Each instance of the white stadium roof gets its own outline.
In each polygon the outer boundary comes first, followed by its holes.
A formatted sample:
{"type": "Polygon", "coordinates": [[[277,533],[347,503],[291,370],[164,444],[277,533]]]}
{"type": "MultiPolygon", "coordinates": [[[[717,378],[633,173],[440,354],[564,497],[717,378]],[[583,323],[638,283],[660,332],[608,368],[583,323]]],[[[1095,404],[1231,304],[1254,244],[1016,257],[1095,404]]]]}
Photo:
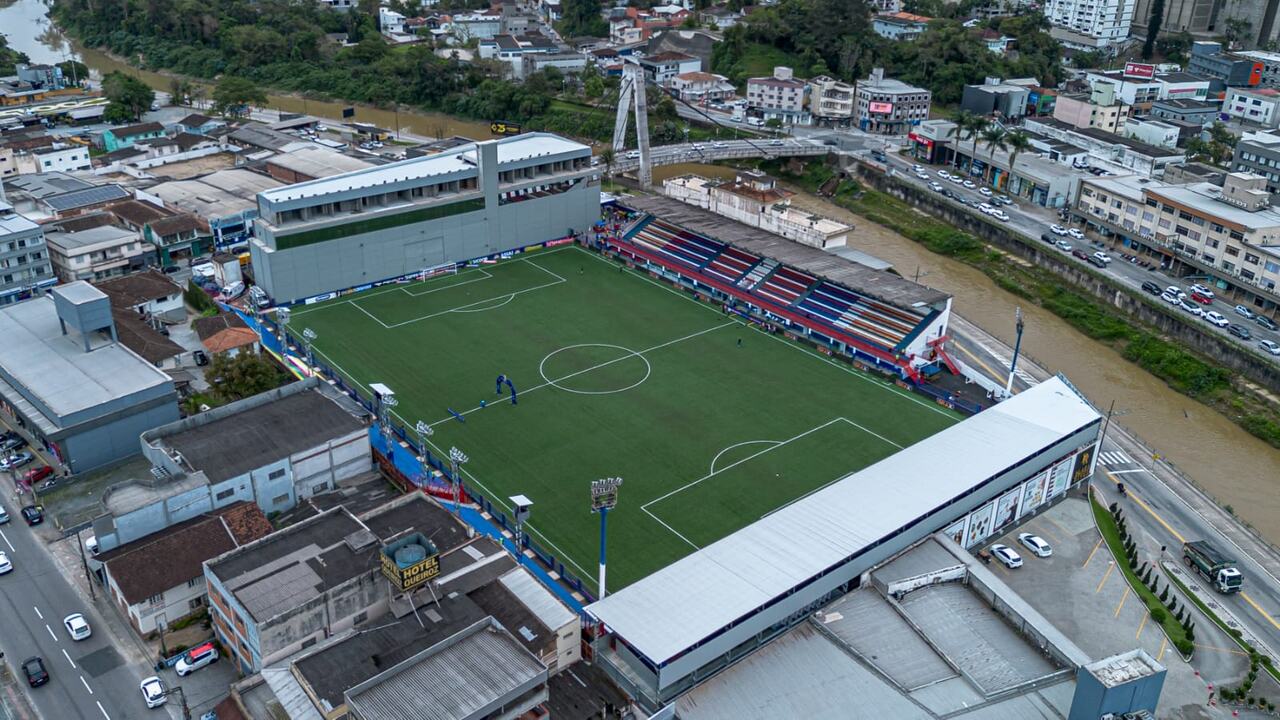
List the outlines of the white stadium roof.
{"type": "Polygon", "coordinates": [[[1055,377],[775,512],[758,521],[587,607],[588,611],[653,663],[663,664],[727,626],[991,478],[1099,419],[1100,415],[1063,380],[1055,377]]]}

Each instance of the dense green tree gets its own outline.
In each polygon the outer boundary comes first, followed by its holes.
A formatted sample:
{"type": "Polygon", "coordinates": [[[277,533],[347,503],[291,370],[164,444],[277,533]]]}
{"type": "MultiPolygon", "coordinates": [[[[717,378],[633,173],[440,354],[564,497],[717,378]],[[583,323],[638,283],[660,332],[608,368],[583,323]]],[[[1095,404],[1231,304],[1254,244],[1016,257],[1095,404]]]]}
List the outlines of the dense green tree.
{"type": "Polygon", "coordinates": [[[1176,63],[1181,63],[1189,60],[1189,54],[1194,38],[1189,32],[1183,31],[1173,35],[1167,35],[1158,39],[1156,43],[1156,48],[1165,61],[1176,63]]]}
{"type": "Polygon", "coordinates": [[[242,352],[231,358],[226,353],[218,354],[213,357],[206,374],[214,384],[214,394],[224,401],[238,400],[270,390],[285,384],[288,376],[265,354],[257,354],[242,352]]]}
{"type": "Polygon", "coordinates": [[[1151,9],[1148,20],[1146,37],[1142,51],[1142,58],[1149,61],[1153,56],[1156,45],[1162,25],[1165,5],[1165,0],[1154,0],[1151,9]]]}
{"type": "Polygon", "coordinates": [[[562,19],[558,25],[559,32],[566,37],[588,36],[597,37],[609,37],[609,28],[602,15],[600,0],[564,0],[562,7],[562,19]]]}
{"type": "Polygon", "coordinates": [[[133,76],[115,71],[104,76],[102,83],[104,94],[110,103],[104,113],[104,118],[109,122],[137,121],[143,113],[149,110],[154,100],[154,91],[139,79],[133,76]]]}
{"type": "Polygon", "coordinates": [[[251,106],[263,106],[268,102],[265,92],[250,80],[241,77],[227,76],[219,81],[213,91],[213,109],[220,114],[235,117],[247,116],[251,106]]]}
{"type": "Polygon", "coordinates": [[[57,64],[65,79],[65,84],[70,85],[83,83],[88,80],[90,76],[88,67],[84,63],[73,60],[69,60],[57,64]]]}

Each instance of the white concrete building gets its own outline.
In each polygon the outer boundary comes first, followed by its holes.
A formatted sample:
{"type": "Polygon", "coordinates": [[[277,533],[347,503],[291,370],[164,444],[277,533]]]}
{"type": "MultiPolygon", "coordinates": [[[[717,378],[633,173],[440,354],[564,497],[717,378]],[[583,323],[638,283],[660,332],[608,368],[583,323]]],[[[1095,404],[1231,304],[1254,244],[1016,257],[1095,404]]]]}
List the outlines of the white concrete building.
{"type": "Polygon", "coordinates": [[[53,269],[60,282],[72,282],[76,280],[96,281],[124,274],[141,263],[142,256],[149,245],[140,240],[139,233],[109,224],[76,232],[49,231],[45,236],[53,269]]]}
{"type": "Polygon", "coordinates": [[[827,76],[819,76],[809,80],[809,98],[811,114],[816,118],[834,121],[846,121],[854,117],[855,101],[855,87],[827,76]]]}
{"type": "Polygon", "coordinates": [[[752,78],[747,80],[747,98],[748,106],[753,113],[767,121],[777,119],[785,125],[809,125],[811,118],[810,113],[805,109],[806,83],[802,80],[795,78],[791,68],[779,66],[774,68],[773,76],[752,78]]]}
{"type": "Polygon", "coordinates": [[[1130,23],[1134,13],[1136,0],[1048,0],[1043,9],[1047,20],[1057,28],[1067,31],[1061,39],[1073,39],[1079,44],[1091,44],[1094,49],[1111,46],[1127,39],[1130,33],[1130,23]],[[1082,43],[1072,35],[1083,37],[1082,43]]]}
{"type": "Polygon", "coordinates": [[[1140,118],[1128,118],[1125,122],[1122,133],[1124,137],[1135,139],[1152,146],[1169,149],[1176,148],[1180,132],[1178,127],[1162,121],[1140,118]]]}
{"type": "Polygon", "coordinates": [[[73,171],[88,170],[92,167],[88,148],[85,146],[57,143],[51,147],[34,150],[28,154],[15,155],[19,173],[69,172],[73,171]]]}
{"type": "Polygon", "coordinates": [[[1124,70],[1112,70],[1092,70],[1087,72],[1085,78],[1091,89],[1095,89],[1102,84],[1114,86],[1116,98],[1125,105],[1138,106],[1145,110],[1155,101],[1175,99],[1207,100],[1211,79],[1180,71],[1153,73],[1151,77],[1136,75],[1125,75],[1124,70]]]}
{"type": "Polygon", "coordinates": [[[668,179],[663,184],[663,192],[670,197],[802,244],[821,249],[826,249],[845,246],[850,227],[842,223],[790,207],[791,192],[778,187],[774,179],[759,172],[743,171],[732,181],[717,181],[694,175],[686,175],[668,179]]]}
{"type": "Polygon", "coordinates": [[[1235,87],[1229,87],[1222,108],[1223,113],[1239,120],[1269,129],[1280,126],[1280,90],[1273,88],[1256,89],[1235,87]]]}

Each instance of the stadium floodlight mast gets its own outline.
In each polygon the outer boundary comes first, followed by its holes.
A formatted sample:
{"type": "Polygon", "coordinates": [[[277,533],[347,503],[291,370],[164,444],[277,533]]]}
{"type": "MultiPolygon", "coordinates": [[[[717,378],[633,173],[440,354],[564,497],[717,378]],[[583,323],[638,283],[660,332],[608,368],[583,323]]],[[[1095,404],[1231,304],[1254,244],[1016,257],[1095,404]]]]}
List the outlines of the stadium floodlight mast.
{"type": "Polygon", "coordinates": [[[607,516],[609,510],[616,506],[618,489],[624,479],[620,477],[608,477],[592,481],[591,486],[592,511],[600,513],[600,529],[598,599],[604,599],[606,592],[606,538],[607,516]]]}
{"type": "Polygon", "coordinates": [[[469,461],[469,457],[456,447],[451,447],[449,451],[449,456],[453,476],[454,490],[455,512],[460,515],[461,493],[461,478],[459,472],[459,467],[469,461]]]}
{"type": "Polygon", "coordinates": [[[284,358],[288,356],[288,343],[287,328],[291,318],[291,312],[289,308],[285,307],[281,307],[277,309],[277,322],[280,332],[281,357],[284,358]]]}
{"type": "Polygon", "coordinates": [[[414,430],[418,437],[419,454],[418,457],[424,481],[427,474],[427,460],[426,439],[434,434],[434,430],[429,424],[419,419],[415,424],[414,430]]]}
{"type": "Polygon", "coordinates": [[[315,363],[313,351],[313,345],[318,336],[309,326],[302,330],[302,335],[304,342],[308,365],[312,370],[313,375],[315,363]]]}

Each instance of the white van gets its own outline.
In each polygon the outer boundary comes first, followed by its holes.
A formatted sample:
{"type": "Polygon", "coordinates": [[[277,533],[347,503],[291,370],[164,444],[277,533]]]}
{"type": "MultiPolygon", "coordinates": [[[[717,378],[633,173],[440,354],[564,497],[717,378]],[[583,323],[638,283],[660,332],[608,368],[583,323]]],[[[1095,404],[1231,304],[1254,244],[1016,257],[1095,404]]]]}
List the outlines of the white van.
{"type": "Polygon", "coordinates": [[[218,651],[213,642],[208,642],[191,649],[180,658],[174,667],[179,676],[184,676],[214,662],[218,659],[218,651]]]}

